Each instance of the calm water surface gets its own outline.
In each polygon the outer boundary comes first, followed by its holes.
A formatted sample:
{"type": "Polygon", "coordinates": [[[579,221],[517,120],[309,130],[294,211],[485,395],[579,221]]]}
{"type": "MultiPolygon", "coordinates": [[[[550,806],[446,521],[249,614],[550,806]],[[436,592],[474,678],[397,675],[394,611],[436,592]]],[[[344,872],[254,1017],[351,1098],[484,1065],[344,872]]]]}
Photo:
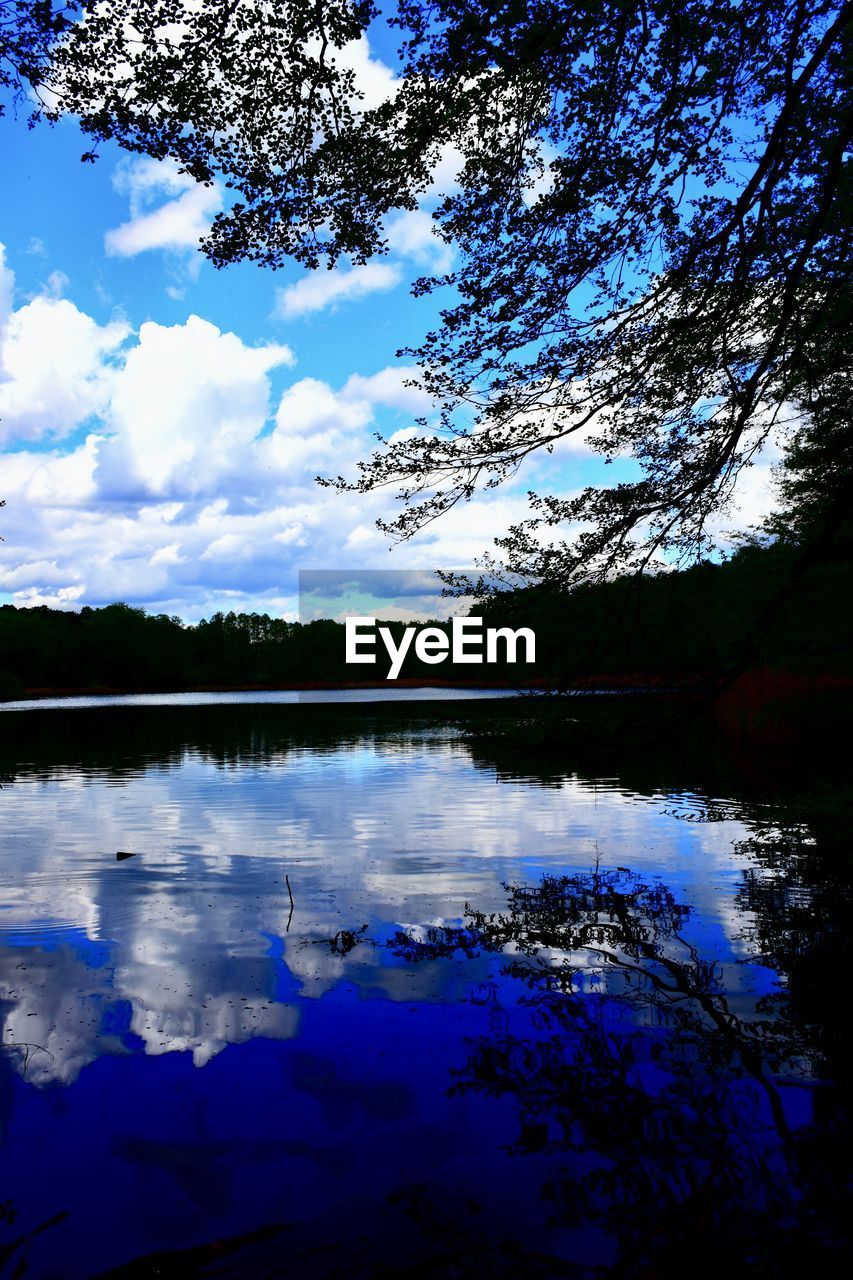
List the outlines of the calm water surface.
{"type": "Polygon", "coordinates": [[[0,702],[0,712],[88,709],[127,706],[156,707],[319,704],[464,701],[516,697],[518,691],[506,688],[474,689],[467,687],[410,687],[393,685],[388,687],[316,690],[269,690],[214,692],[195,691],[114,695],[71,695],[63,697],[0,702]]]}
{"type": "Polygon", "coordinates": [[[779,1276],[782,1255],[833,1262],[840,1254],[844,1095],[837,1089],[839,1016],[830,993],[846,944],[837,940],[849,901],[845,875],[822,871],[813,830],[762,803],[662,776],[651,783],[496,759],[453,727],[434,722],[295,725],[287,708],[241,709],[226,725],[159,710],[46,716],[10,717],[0,804],[0,1277],[133,1276],[675,1276],[691,1249],[694,1276],[748,1264],[755,1274],[779,1276]]]}

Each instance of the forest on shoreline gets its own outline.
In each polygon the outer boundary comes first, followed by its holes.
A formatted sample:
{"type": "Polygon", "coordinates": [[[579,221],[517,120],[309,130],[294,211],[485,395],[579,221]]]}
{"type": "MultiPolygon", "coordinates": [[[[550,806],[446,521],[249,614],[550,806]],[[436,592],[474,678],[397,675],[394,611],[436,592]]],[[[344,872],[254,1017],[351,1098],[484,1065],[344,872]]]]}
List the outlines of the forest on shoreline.
{"type": "MultiPolygon", "coordinates": [[[[434,683],[489,683],[620,684],[665,682],[676,686],[714,683],[736,670],[760,665],[809,675],[853,677],[850,643],[853,576],[847,555],[804,564],[799,547],[781,542],[745,545],[723,563],[706,562],[681,571],[623,578],[564,591],[534,587],[503,593],[471,609],[491,626],[533,627],[537,640],[537,662],[482,666],[424,665],[410,652],[402,668],[401,679],[434,683]]],[[[292,687],[309,684],[342,684],[385,679],[384,650],[376,667],[345,665],[343,624],[325,619],[302,624],[255,613],[220,613],[191,626],[170,615],[152,615],[123,603],[71,612],[42,607],[0,606],[0,699],[11,700],[32,692],[108,689],[162,691],[209,687],[292,687]]],[[[402,622],[390,625],[399,640],[402,622]]]]}

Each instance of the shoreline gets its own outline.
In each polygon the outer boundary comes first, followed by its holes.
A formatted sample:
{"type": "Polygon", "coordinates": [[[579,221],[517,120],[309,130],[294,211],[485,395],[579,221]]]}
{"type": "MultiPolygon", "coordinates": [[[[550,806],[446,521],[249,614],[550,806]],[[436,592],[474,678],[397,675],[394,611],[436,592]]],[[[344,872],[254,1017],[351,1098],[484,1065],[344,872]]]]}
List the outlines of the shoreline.
{"type": "Polygon", "coordinates": [[[84,686],[33,686],[25,688],[14,696],[0,701],[35,701],[64,698],[124,696],[167,694],[286,692],[386,689],[392,688],[469,689],[516,689],[523,691],[583,692],[587,691],[692,693],[710,691],[718,682],[698,677],[670,676],[610,676],[581,677],[574,680],[550,680],[545,677],[516,681],[502,679],[484,680],[404,677],[393,680],[374,680],[296,681],[284,683],[250,683],[200,684],[176,688],[94,685],[84,686]]]}
{"type": "Polygon", "coordinates": [[[347,680],[246,683],[199,684],[176,688],[95,685],[83,686],[31,686],[0,699],[0,703],[93,697],[114,697],[208,693],[253,693],[409,689],[502,689],[523,692],[604,693],[634,695],[706,696],[720,694],[724,701],[748,702],[805,697],[833,692],[844,695],[853,689],[853,678],[828,673],[804,674],[776,668],[754,668],[742,673],[731,685],[722,676],[679,673],[661,674],[601,674],[565,679],[549,679],[545,677],[514,681],[503,679],[455,679],[420,677],[402,677],[395,680],[347,680]]]}

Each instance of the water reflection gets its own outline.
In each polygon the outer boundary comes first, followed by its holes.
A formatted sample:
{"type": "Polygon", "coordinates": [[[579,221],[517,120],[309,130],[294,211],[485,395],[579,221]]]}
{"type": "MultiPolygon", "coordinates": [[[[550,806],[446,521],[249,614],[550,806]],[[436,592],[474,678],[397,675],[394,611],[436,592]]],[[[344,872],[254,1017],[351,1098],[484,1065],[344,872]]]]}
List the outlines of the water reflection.
{"type": "MultiPolygon", "coordinates": [[[[824,1065],[782,992],[764,998],[748,992],[713,956],[703,955],[688,933],[691,912],[660,881],[650,885],[623,868],[542,879],[538,886],[508,886],[508,910],[487,914],[470,907],[463,928],[429,928],[424,935],[399,933],[393,946],[410,963],[436,962],[458,951],[470,957],[486,952],[502,956],[501,980],[482,984],[473,997],[489,1009],[489,1033],[468,1040],[466,1063],[453,1070],[454,1091],[512,1097],[518,1110],[518,1128],[509,1148],[520,1155],[560,1151],[568,1160],[544,1192],[568,1225],[602,1223],[621,1273],[678,1270],[687,1247],[700,1245],[719,1262],[748,1253],[762,1236],[755,1225],[771,1213],[779,1231],[772,1249],[780,1275],[793,1243],[800,1249],[823,1244],[828,1204],[815,1231],[800,1218],[803,1164],[811,1177],[816,1133],[820,1130],[822,1160],[842,1152],[827,1109],[813,1106],[824,1065]]],[[[836,1190],[834,1208],[840,1222],[844,1198],[836,1190]]]]}
{"type": "Polygon", "coordinates": [[[390,687],[266,690],[215,692],[195,691],[191,692],[124,694],[87,694],[13,701],[0,701],[0,711],[9,713],[78,710],[85,711],[97,708],[134,707],[159,708],[258,706],[304,704],[315,705],[351,703],[428,702],[466,702],[472,699],[511,699],[517,697],[518,690],[503,688],[473,688],[462,686],[405,686],[395,685],[390,687]]]}
{"type": "Polygon", "coordinates": [[[700,1242],[700,1275],[742,1258],[759,1274],[775,1275],[794,1258],[832,1261],[840,1247],[844,1181],[843,1008],[838,991],[849,957],[847,870],[821,851],[837,827],[828,807],[780,809],[764,795],[729,792],[685,755],[598,776],[524,762],[490,764],[490,747],[430,718],[298,720],[241,708],[234,716],[130,712],[38,720],[5,745],[0,803],[0,1275],[81,1277],[102,1274],[377,1276],[400,1270],[435,1276],[669,1275],[684,1269],[685,1251],[700,1242]]]}

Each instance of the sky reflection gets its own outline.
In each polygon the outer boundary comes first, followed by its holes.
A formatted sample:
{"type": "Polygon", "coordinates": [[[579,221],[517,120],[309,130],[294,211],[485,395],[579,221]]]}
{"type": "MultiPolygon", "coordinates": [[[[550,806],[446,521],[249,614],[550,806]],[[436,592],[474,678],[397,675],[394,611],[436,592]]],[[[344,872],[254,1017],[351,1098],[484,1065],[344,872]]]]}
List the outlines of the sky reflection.
{"type": "MultiPolygon", "coordinates": [[[[565,1216],[578,1171],[628,1159],[571,1134],[602,1134],[603,1114],[652,1105],[656,1126],[684,1126],[688,1166],[662,1161],[656,1192],[708,1178],[751,1114],[750,1147],[770,1171],[786,1132],[810,1123],[815,1058],[784,1012],[786,975],[763,950],[754,888],[767,878],[753,845],[755,821],[734,803],[672,788],[638,794],[616,779],[511,777],[497,772],[453,731],[420,728],[333,736],[312,748],[296,734],[247,731],[216,743],[181,732],[135,748],[118,720],[110,746],[95,738],[85,751],[36,750],[0,792],[0,1123],[5,1131],[0,1170],[29,1233],[60,1210],[69,1217],[16,1246],[36,1276],[87,1276],[155,1250],[239,1236],[240,1267],[287,1222],[306,1258],[335,1223],[364,1245],[364,1276],[377,1274],[364,1215],[392,1219],[387,1248],[471,1250],[495,1276],[514,1255],[499,1232],[523,1243],[534,1226],[545,1276],[569,1256],[583,1275],[619,1255],[621,1232],[607,1216],[616,1191],[607,1178],[579,1219],[565,1216]],[[584,1112],[565,1112],[567,1070],[590,1103],[584,1112]],[[109,1227],[91,1232],[95,1204],[112,1214],[109,1227]],[[510,900],[524,906],[515,924],[498,925],[510,900]],[[474,1186],[479,1209],[459,1215],[474,1186]],[[139,1215],[128,1217],[123,1197],[139,1199],[139,1215]],[[545,887],[564,885],[556,909],[545,887]],[[83,1161],[85,1177],[60,1175],[83,1161]]],[[[327,1259],[330,1275],[345,1255],[332,1251],[327,1259]]],[[[636,1139],[621,1120],[618,1142],[636,1139]]]]}
{"type": "MultiPolygon", "coordinates": [[[[200,1066],[226,1045],[255,1036],[295,1035],[298,1017],[273,1006],[277,966],[285,966],[298,995],[315,999],[344,980],[394,997],[399,983],[373,942],[396,927],[459,921],[467,901],[495,909],[503,900],[501,883],[534,879],[544,870],[615,866],[629,859],[633,869],[662,876],[701,912],[702,931],[722,956],[743,954],[743,920],[731,902],[746,860],[731,847],[748,832],[737,819],[709,825],[684,824],[661,804],[637,803],[617,786],[570,779],[557,790],[492,780],[473,765],[464,746],[389,742],[345,743],[334,751],[306,751],[225,767],[187,750],[179,766],[155,767],[131,778],[82,776],[73,766],[45,778],[22,778],[0,795],[2,830],[2,910],[0,928],[5,965],[26,954],[25,966],[4,977],[6,1040],[34,1039],[53,1055],[35,1055],[27,1068],[30,1080],[71,1082],[85,1063],[114,1048],[95,1011],[123,1001],[131,1007],[130,1029],[152,1054],[188,1050],[200,1066]],[[324,944],[340,930],[366,925],[371,939],[344,955],[324,944]],[[92,1011],[81,1019],[62,1015],[64,999],[92,1011]],[[288,875],[297,902],[289,931],[288,875]],[[265,993],[268,998],[243,1010],[238,1006],[265,993]],[[116,862],[117,850],[134,852],[134,859],[116,862]]],[[[404,999],[418,986],[407,978],[404,999]]]]}

